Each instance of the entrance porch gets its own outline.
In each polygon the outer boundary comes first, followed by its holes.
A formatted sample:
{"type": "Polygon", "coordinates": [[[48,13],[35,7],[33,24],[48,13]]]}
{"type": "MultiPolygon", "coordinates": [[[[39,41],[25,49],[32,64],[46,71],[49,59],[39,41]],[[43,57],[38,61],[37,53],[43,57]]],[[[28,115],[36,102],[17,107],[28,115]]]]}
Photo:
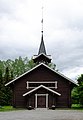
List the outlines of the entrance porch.
{"type": "Polygon", "coordinates": [[[62,94],[60,94],[57,92],[49,88],[42,85],[40,86],[38,86],[38,87],[31,90],[23,95],[24,97],[25,95],[26,103],[26,104],[27,109],[30,105],[32,108],[50,108],[54,105],[55,107],[57,103],[57,98],[62,94]]]}

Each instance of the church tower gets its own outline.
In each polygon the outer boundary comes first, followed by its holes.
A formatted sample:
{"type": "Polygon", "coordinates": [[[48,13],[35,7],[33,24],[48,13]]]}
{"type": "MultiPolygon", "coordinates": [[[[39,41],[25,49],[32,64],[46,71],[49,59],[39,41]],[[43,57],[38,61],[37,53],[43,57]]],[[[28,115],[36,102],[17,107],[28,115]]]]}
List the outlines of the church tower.
{"type": "Polygon", "coordinates": [[[40,63],[44,63],[47,64],[51,63],[51,55],[47,55],[45,46],[43,38],[43,30],[42,32],[41,41],[38,53],[38,55],[34,55],[33,57],[33,61],[38,64],[40,63]]]}
{"type": "Polygon", "coordinates": [[[47,64],[51,63],[51,55],[47,55],[45,46],[43,36],[43,6],[42,8],[42,22],[41,20],[42,25],[42,29],[41,33],[42,33],[41,37],[41,41],[38,53],[38,55],[34,55],[33,57],[33,61],[38,64],[40,63],[44,63],[47,64]]]}

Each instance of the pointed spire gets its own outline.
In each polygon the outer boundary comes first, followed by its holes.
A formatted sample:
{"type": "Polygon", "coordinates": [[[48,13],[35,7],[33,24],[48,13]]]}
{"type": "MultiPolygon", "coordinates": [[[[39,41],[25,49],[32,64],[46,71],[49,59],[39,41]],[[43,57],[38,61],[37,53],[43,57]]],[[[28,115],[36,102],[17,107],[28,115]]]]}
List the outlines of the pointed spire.
{"type": "Polygon", "coordinates": [[[39,50],[38,55],[42,53],[44,53],[46,56],[46,51],[43,38],[43,30],[42,32],[41,41],[39,50]]]}
{"type": "Polygon", "coordinates": [[[43,31],[43,7],[44,9],[43,4],[42,2],[42,18],[41,22],[42,26],[42,33],[43,31]]]}
{"type": "Polygon", "coordinates": [[[41,33],[42,33],[40,46],[39,50],[38,55],[42,53],[44,53],[46,56],[46,51],[43,38],[43,3],[42,6],[42,21],[41,19],[42,28],[41,33]]]}

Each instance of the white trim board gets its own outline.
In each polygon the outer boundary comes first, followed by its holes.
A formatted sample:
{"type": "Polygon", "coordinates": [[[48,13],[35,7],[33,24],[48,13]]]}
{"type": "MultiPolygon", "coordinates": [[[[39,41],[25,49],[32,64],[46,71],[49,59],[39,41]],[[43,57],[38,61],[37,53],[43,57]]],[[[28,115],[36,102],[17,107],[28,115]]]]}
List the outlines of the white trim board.
{"type": "Polygon", "coordinates": [[[61,96],[61,94],[47,87],[43,85],[41,85],[33,89],[28,92],[27,92],[24,94],[22,95],[25,96],[39,89],[40,88],[44,88],[53,93],[59,96],[61,96]]]}
{"type": "Polygon", "coordinates": [[[55,83],[57,81],[51,82],[53,81],[38,81],[40,82],[36,81],[38,82],[34,81],[36,82],[32,81],[33,82],[29,81],[27,82],[30,83],[55,83]]]}

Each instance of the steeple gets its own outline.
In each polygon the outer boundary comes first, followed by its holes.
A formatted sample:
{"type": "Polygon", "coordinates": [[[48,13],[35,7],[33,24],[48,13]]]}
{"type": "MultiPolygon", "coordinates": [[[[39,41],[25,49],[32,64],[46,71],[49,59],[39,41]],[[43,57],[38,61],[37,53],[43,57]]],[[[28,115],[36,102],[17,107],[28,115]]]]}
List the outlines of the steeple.
{"type": "MultiPolygon", "coordinates": [[[[46,54],[45,44],[44,44],[44,40],[43,40],[43,7],[42,7],[42,20],[41,23],[42,23],[42,30],[41,30],[41,43],[40,43],[40,47],[39,47],[38,55],[35,55],[33,56],[33,60],[35,63],[40,64],[40,63],[48,64],[51,63],[51,56],[46,54]]],[[[43,5],[42,5],[43,6],[43,5]]]]}
{"type": "Polygon", "coordinates": [[[41,41],[38,53],[38,55],[34,55],[33,60],[34,62],[38,64],[41,63],[47,64],[51,63],[51,56],[46,54],[45,43],[44,45],[43,35],[43,31],[40,32],[42,32],[41,41]]]}
{"type": "MultiPolygon", "coordinates": [[[[46,55],[46,49],[45,49],[44,40],[43,40],[43,3],[42,3],[42,20],[41,20],[41,24],[42,24],[42,30],[41,30],[42,35],[41,35],[41,43],[40,44],[38,55],[42,53],[46,55]]],[[[42,1],[43,2],[43,1],[42,1]]]]}
{"type": "Polygon", "coordinates": [[[46,51],[44,42],[43,37],[43,30],[42,32],[41,41],[39,49],[38,55],[42,53],[46,55],[46,51]]]}

